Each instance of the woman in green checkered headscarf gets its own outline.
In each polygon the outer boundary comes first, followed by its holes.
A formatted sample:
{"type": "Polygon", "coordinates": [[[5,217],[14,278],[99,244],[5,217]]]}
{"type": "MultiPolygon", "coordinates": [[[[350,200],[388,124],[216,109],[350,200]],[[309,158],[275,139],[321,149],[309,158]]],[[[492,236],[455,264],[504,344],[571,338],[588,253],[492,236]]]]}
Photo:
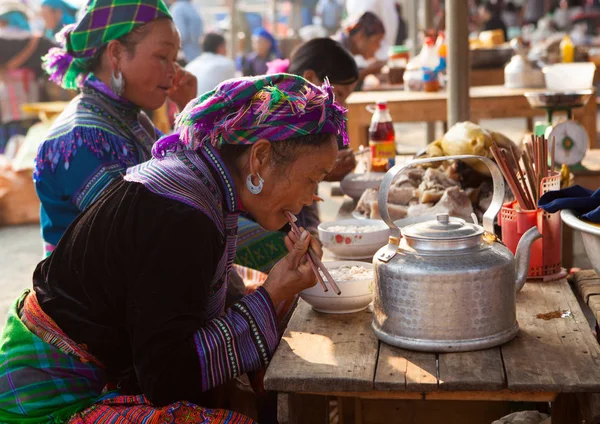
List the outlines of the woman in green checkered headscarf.
{"type": "Polygon", "coordinates": [[[52,126],[38,153],[34,178],[41,203],[41,227],[47,253],[51,252],[66,229],[79,213],[95,200],[110,182],[125,173],[125,169],[149,159],[151,147],[161,134],[142,110],[156,110],[163,105],[168,96],[181,110],[196,94],[196,79],[177,66],[176,61],[180,45],[180,37],[163,0],[90,0],[84,14],[79,21],[65,27],[58,36],[62,46],[52,49],[44,59],[44,66],[51,80],[67,89],[79,89],[82,93],[75,98],[52,126]]]}
{"type": "Polygon", "coordinates": [[[50,79],[66,89],[75,89],[82,86],[92,74],[105,82],[119,95],[125,94],[126,98],[143,108],[154,109],[160,106],[157,99],[162,97],[163,102],[167,90],[173,86],[175,69],[169,69],[175,61],[180,45],[179,35],[173,23],[167,7],[162,0],[90,0],[84,15],[77,23],[67,25],[57,37],[62,44],[61,48],[52,49],[46,57],[44,67],[50,75],[50,79]],[[144,48],[136,49],[146,35],[153,36],[155,43],[145,42],[147,48],[151,44],[155,44],[156,50],[151,52],[144,48]],[[137,96],[134,88],[129,87],[136,81],[144,81],[139,86],[146,85],[145,96],[137,96]],[[163,61],[163,66],[150,60],[150,55],[163,61]],[[148,86],[148,76],[153,74],[157,79],[148,86]],[[143,100],[150,94],[153,101],[143,100]],[[121,54],[128,51],[129,56],[121,54]]]}

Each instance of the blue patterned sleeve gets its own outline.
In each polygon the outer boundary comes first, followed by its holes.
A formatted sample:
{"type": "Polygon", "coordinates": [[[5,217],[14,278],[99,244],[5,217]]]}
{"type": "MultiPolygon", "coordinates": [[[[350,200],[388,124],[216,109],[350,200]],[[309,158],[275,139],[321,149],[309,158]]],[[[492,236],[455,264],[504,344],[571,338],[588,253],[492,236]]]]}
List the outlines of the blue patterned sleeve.
{"type": "Polygon", "coordinates": [[[86,209],[110,183],[125,173],[125,166],[118,161],[105,156],[100,158],[86,147],[82,147],[71,159],[67,167],[64,161],[59,162],[54,170],[49,167],[42,168],[36,176],[35,181],[36,190],[41,202],[40,218],[43,241],[48,245],[47,250],[51,250],[58,242],[67,228],[80,212],[86,209]]]}

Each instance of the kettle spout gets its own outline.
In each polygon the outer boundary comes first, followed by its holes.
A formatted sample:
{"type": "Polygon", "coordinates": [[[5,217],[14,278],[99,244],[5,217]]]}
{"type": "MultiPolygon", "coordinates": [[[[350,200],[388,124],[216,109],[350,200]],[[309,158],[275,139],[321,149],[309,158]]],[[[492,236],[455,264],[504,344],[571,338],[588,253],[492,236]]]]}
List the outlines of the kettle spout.
{"type": "Polygon", "coordinates": [[[542,237],[537,228],[534,226],[528,230],[522,235],[517,247],[515,256],[516,278],[516,292],[519,292],[523,287],[527,279],[530,261],[531,247],[534,241],[542,237]]]}

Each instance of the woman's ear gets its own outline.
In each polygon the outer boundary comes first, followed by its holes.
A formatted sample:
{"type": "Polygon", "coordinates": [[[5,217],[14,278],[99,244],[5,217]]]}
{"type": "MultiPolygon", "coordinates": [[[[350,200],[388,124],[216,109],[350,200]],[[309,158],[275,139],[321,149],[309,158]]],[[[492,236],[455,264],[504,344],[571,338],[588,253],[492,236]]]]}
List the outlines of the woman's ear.
{"type": "Polygon", "coordinates": [[[122,51],[122,46],[120,42],[116,40],[111,40],[107,45],[106,49],[110,65],[112,71],[119,69],[119,64],[121,59],[122,51]]]}
{"type": "Polygon", "coordinates": [[[249,170],[251,174],[260,173],[264,173],[264,171],[269,165],[271,161],[272,151],[271,143],[265,139],[261,139],[252,145],[250,152],[249,163],[249,170]]]}
{"type": "Polygon", "coordinates": [[[312,69],[308,69],[303,72],[303,73],[302,77],[313,84],[317,85],[321,85],[323,83],[318,77],[316,73],[312,69]]]}

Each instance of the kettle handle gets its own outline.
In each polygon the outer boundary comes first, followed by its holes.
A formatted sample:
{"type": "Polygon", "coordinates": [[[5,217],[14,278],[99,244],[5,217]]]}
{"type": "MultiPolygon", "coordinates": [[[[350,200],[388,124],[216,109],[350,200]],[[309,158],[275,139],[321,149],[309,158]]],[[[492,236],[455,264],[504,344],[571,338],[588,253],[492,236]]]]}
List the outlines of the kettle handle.
{"type": "Polygon", "coordinates": [[[420,159],[416,159],[404,164],[394,165],[385,175],[380,185],[378,196],[378,204],[381,217],[391,230],[389,241],[386,249],[378,254],[377,258],[387,263],[396,254],[401,236],[401,231],[390,217],[388,207],[388,195],[394,178],[404,169],[420,164],[450,160],[478,159],[484,162],[489,169],[493,180],[493,195],[491,204],[485,212],[483,216],[483,228],[489,233],[494,234],[494,220],[501,208],[503,203],[505,191],[504,186],[504,179],[496,163],[490,159],[482,156],[470,155],[458,155],[454,156],[446,156],[420,159]]]}

